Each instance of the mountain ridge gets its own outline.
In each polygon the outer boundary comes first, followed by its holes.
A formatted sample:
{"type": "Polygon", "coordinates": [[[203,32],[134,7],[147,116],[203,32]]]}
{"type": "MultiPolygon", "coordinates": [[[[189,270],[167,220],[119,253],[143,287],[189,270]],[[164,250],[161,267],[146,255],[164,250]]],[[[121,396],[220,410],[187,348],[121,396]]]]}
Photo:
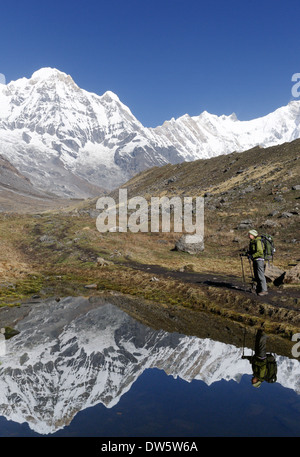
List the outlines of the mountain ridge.
{"type": "Polygon", "coordinates": [[[248,121],[239,121],[235,114],[218,116],[204,111],[198,116],[185,115],[165,122],[160,126],[153,128],[144,127],[127,106],[123,104],[117,95],[108,90],[101,96],[80,88],[68,74],[52,68],[43,68],[34,72],[31,78],[22,78],[0,87],[0,153],[8,160],[37,187],[60,196],[72,198],[85,198],[97,195],[105,190],[111,190],[126,182],[137,173],[154,166],[174,164],[246,150],[256,146],[267,147],[291,141],[300,137],[300,101],[293,101],[265,116],[248,121]]]}

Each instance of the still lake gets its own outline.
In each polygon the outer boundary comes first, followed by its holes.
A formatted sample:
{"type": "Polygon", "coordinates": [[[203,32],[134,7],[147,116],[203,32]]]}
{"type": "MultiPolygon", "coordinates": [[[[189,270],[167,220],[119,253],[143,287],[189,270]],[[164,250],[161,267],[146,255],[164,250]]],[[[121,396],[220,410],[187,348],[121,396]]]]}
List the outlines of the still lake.
{"type": "MultiPolygon", "coordinates": [[[[97,305],[82,297],[40,302],[16,326],[20,333],[2,343],[0,359],[0,437],[7,437],[171,437],[300,437],[300,364],[298,359],[276,355],[277,367],[277,381],[272,384],[264,382],[258,389],[251,386],[252,370],[249,361],[242,358],[242,348],[208,338],[203,338],[152,328],[141,323],[108,301],[97,305]]],[[[250,355],[253,348],[245,347],[245,353],[250,355]]]]}

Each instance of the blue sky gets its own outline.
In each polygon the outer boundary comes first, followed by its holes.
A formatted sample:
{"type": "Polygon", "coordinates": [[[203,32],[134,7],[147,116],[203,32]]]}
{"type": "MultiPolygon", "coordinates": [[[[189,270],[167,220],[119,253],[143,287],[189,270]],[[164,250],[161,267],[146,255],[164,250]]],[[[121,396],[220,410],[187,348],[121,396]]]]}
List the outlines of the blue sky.
{"type": "Polygon", "coordinates": [[[115,92],[145,126],[156,126],[173,117],[178,117],[185,114],[198,115],[205,110],[218,115],[236,113],[239,119],[244,120],[265,115],[292,100],[292,74],[300,72],[300,39],[299,35],[300,9],[299,0],[127,0],[51,0],[15,0],[11,2],[2,2],[0,9],[0,73],[4,74],[7,82],[23,77],[30,77],[32,73],[42,67],[54,67],[71,75],[80,87],[101,95],[107,90],[115,92]]]}

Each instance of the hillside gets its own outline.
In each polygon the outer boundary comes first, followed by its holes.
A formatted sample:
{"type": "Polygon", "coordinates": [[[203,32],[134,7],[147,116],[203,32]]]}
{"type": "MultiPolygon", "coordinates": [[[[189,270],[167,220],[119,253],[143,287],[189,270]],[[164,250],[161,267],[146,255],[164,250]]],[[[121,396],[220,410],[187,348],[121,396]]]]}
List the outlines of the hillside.
{"type": "Polygon", "coordinates": [[[22,213],[63,208],[71,202],[66,199],[62,199],[52,194],[39,189],[34,186],[28,177],[25,176],[16,169],[16,167],[0,154],[0,212],[9,212],[22,213]]]}
{"type": "Polygon", "coordinates": [[[225,195],[227,203],[234,201],[254,193],[263,197],[269,205],[274,203],[273,194],[291,191],[292,186],[299,184],[300,160],[300,139],[293,142],[267,148],[258,147],[242,152],[234,152],[230,154],[216,157],[160,167],[155,167],[138,174],[121,187],[127,188],[129,197],[133,195],[178,195],[205,196],[208,192],[211,203],[226,203],[218,201],[225,195]]]}
{"type": "MultiPolygon", "coordinates": [[[[241,153],[233,153],[205,160],[200,160],[174,165],[153,168],[137,175],[122,187],[127,189],[129,199],[134,196],[142,196],[149,200],[153,196],[189,196],[193,197],[200,196],[205,197],[205,234],[207,243],[214,241],[218,244],[224,244],[224,240],[231,243],[247,242],[245,235],[248,229],[252,228],[269,233],[275,236],[280,246],[279,252],[281,261],[286,257],[293,261],[300,259],[300,233],[299,226],[300,204],[300,140],[296,140],[290,143],[263,149],[258,147],[241,153]]],[[[118,189],[110,194],[118,202],[118,189]]]]}

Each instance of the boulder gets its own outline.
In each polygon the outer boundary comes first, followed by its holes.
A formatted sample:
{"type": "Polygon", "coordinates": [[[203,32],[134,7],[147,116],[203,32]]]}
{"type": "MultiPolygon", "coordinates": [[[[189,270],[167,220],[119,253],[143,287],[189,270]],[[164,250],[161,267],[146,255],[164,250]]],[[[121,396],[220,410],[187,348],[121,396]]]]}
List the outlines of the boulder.
{"type": "Polygon", "coordinates": [[[281,195],[277,195],[279,196],[274,197],[274,201],[279,202],[284,202],[285,200],[281,195]]]}
{"type": "Polygon", "coordinates": [[[267,282],[272,282],[276,285],[277,285],[281,284],[284,278],[285,272],[273,264],[274,263],[266,263],[265,271],[265,275],[267,282]]]}
{"type": "Polygon", "coordinates": [[[240,229],[247,229],[249,230],[252,226],[252,220],[248,219],[241,221],[237,227],[235,228],[240,229]]]}
{"type": "Polygon", "coordinates": [[[265,227],[270,228],[275,227],[279,224],[278,223],[272,220],[268,220],[270,219],[266,220],[265,223],[264,221],[260,227],[262,228],[265,227]]]}
{"type": "Polygon", "coordinates": [[[272,211],[272,212],[268,214],[268,216],[273,217],[277,215],[278,215],[279,211],[277,210],[276,210],[272,211]]]}
{"type": "Polygon", "coordinates": [[[56,239],[55,238],[48,235],[44,235],[39,238],[40,242],[48,244],[52,244],[56,242],[56,239]]]}
{"type": "Polygon", "coordinates": [[[254,191],[256,189],[252,186],[248,186],[242,191],[245,193],[250,193],[254,191]]]}
{"type": "Polygon", "coordinates": [[[149,280],[152,281],[153,283],[153,281],[157,282],[160,280],[158,278],[154,276],[155,277],[153,277],[149,280]]]}
{"type": "Polygon", "coordinates": [[[290,212],[283,212],[280,217],[283,218],[289,218],[293,216],[294,215],[290,212]]]}
{"type": "Polygon", "coordinates": [[[102,267],[105,266],[109,265],[109,262],[104,259],[100,257],[98,257],[97,260],[97,265],[102,267]]]}
{"type": "Polygon", "coordinates": [[[203,251],[204,249],[204,241],[203,236],[195,234],[193,235],[189,234],[185,234],[181,236],[181,237],[175,244],[175,249],[173,250],[179,251],[186,252],[190,254],[198,254],[198,253],[203,251]]]}
{"type": "Polygon", "coordinates": [[[299,284],[300,282],[300,263],[298,264],[286,272],[284,279],[284,283],[288,284],[293,283],[299,284]]]}
{"type": "Polygon", "coordinates": [[[98,287],[98,285],[96,284],[90,284],[83,286],[87,289],[97,289],[98,287]]]}

